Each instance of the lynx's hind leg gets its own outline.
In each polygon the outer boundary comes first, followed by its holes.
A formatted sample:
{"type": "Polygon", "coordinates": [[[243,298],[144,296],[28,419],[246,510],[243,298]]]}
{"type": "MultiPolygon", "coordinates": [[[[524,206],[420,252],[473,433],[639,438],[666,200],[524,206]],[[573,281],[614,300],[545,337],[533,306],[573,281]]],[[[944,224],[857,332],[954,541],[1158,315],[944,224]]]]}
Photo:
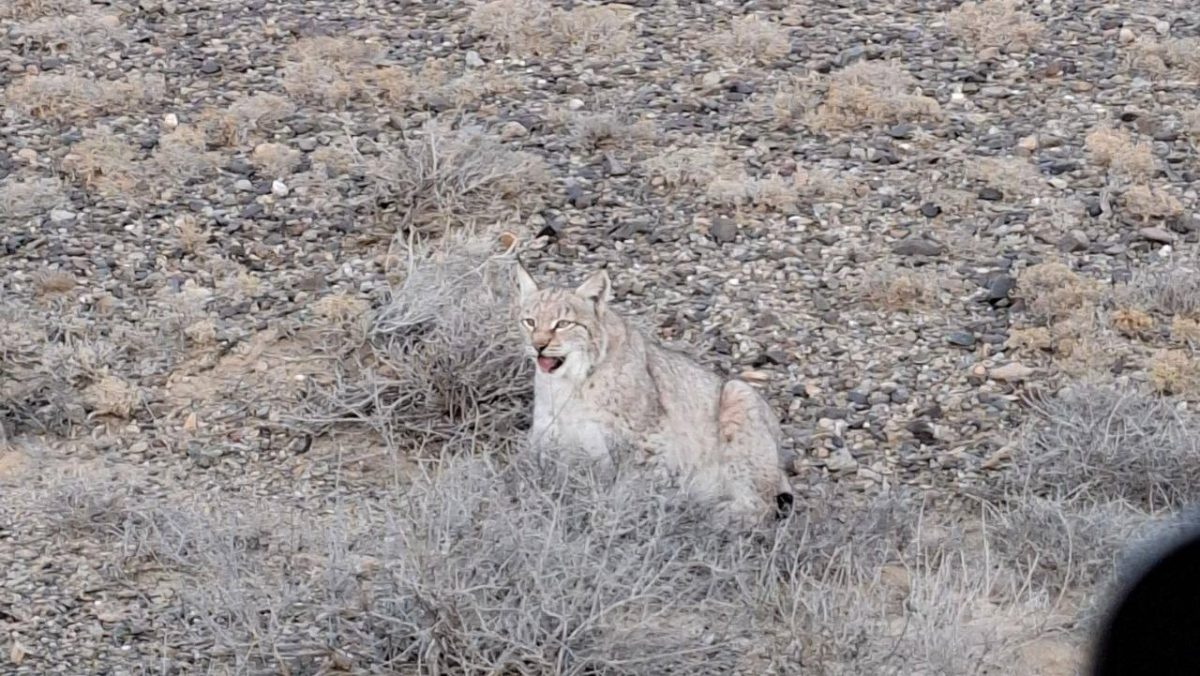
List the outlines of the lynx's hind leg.
{"type": "Polygon", "coordinates": [[[774,509],[781,517],[791,510],[793,499],[792,489],[780,464],[779,445],[781,434],[778,423],[765,400],[747,382],[732,380],[724,384],[721,392],[718,415],[718,428],[722,445],[722,463],[727,469],[727,475],[734,485],[726,487],[734,495],[752,494],[766,507],[774,509]]]}

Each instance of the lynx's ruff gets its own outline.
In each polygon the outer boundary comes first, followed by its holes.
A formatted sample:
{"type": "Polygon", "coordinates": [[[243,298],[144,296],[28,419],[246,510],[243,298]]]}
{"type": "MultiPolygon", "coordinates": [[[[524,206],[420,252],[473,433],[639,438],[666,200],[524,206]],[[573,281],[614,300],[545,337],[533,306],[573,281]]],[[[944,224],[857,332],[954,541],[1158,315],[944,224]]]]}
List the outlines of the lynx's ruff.
{"type": "Polygon", "coordinates": [[[765,516],[773,510],[787,511],[792,502],[792,491],[779,460],[779,424],[768,404],[750,385],[738,380],[724,381],[679,352],[669,350],[642,335],[609,307],[610,282],[606,272],[597,272],[574,290],[539,287],[525,269],[518,266],[521,307],[520,320],[528,341],[526,351],[536,364],[534,410],[530,441],[535,450],[551,449],[608,463],[616,453],[630,452],[634,464],[671,472],[691,496],[722,502],[738,516],[765,516]]]}

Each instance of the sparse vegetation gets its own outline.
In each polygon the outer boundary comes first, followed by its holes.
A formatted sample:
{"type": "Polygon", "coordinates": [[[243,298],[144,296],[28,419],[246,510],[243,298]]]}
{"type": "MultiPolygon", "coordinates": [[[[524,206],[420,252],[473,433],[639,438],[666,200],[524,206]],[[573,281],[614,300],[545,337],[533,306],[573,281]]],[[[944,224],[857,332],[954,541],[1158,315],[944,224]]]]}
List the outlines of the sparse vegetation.
{"type": "Polygon", "coordinates": [[[476,6],[468,22],[474,30],[485,36],[503,51],[524,55],[545,55],[564,48],[578,53],[614,54],[626,50],[633,39],[627,18],[611,7],[579,7],[569,10],[555,9],[547,0],[494,0],[476,6]]]}
{"type": "Polygon", "coordinates": [[[1196,359],[1188,350],[1163,350],[1152,356],[1148,371],[1148,381],[1155,390],[1166,395],[1172,395],[1191,400],[1200,399],[1200,359],[1196,359]]]}
{"type": "Polygon", "coordinates": [[[964,173],[967,178],[999,190],[1005,198],[1014,200],[1025,199],[1036,195],[1044,189],[1045,181],[1039,174],[1035,166],[1025,159],[1008,157],[1009,158],[976,158],[966,164],[964,173]]]}
{"type": "Polygon", "coordinates": [[[66,202],[61,180],[54,177],[23,176],[14,175],[0,182],[0,216],[12,219],[29,218],[57,207],[66,202]]]}
{"type": "Polygon", "coordinates": [[[987,48],[1002,48],[1010,52],[1030,49],[1042,34],[1042,27],[1032,15],[1020,9],[1021,5],[1017,0],[983,0],[979,2],[970,1],[962,3],[947,15],[947,25],[951,34],[977,50],[987,48]]]}
{"type": "Polygon", "coordinates": [[[862,61],[835,72],[829,77],[825,96],[822,102],[806,119],[808,125],[821,130],[837,131],[859,127],[935,118],[941,115],[941,108],[935,99],[920,94],[915,78],[894,62],[874,61],[862,61]]]}
{"type": "Polygon", "coordinates": [[[1025,302],[1026,313],[1035,321],[1042,324],[1051,323],[1066,318],[1079,311],[1086,311],[1100,296],[1100,288],[1096,283],[1080,276],[1062,262],[1047,262],[1032,266],[1022,271],[1018,279],[1020,293],[1025,302]]]}
{"type": "Polygon", "coordinates": [[[7,87],[4,94],[4,103],[25,115],[61,123],[126,112],[158,99],[163,95],[165,84],[161,77],[132,77],[126,80],[110,81],[95,80],[76,75],[30,75],[7,87]]]}
{"type": "Polygon", "coordinates": [[[1104,126],[1091,131],[1085,139],[1085,146],[1099,166],[1107,167],[1113,176],[1127,182],[1143,182],[1153,177],[1156,167],[1152,151],[1147,143],[1136,143],[1126,131],[1104,126]]]}
{"type": "Polygon", "coordinates": [[[764,65],[772,64],[784,58],[791,50],[790,38],[786,30],[775,24],[752,15],[733,19],[730,29],[712,37],[707,44],[708,49],[725,59],[743,65],[753,63],[764,65]]]}

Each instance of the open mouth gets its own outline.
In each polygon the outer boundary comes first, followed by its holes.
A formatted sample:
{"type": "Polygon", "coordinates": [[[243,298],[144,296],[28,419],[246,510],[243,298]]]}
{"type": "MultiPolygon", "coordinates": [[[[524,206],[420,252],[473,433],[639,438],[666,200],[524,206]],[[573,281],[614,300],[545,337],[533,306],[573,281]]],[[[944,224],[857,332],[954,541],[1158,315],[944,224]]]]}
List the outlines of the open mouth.
{"type": "Polygon", "coordinates": [[[538,368],[544,373],[554,373],[557,369],[561,367],[564,362],[564,358],[547,356],[538,356],[536,360],[538,368]]]}

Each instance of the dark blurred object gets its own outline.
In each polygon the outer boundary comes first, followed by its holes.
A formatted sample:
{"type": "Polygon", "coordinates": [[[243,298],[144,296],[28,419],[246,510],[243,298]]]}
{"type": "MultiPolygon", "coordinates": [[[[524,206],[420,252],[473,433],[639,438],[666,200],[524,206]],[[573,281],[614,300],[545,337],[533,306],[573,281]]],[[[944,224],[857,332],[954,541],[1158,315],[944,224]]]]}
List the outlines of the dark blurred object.
{"type": "Polygon", "coordinates": [[[1200,676],[1200,529],[1189,528],[1185,536],[1175,539],[1156,557],[1150,559],[1123,590],[1102,629],[1093,655],[1092,676],[1200,676]]]}

